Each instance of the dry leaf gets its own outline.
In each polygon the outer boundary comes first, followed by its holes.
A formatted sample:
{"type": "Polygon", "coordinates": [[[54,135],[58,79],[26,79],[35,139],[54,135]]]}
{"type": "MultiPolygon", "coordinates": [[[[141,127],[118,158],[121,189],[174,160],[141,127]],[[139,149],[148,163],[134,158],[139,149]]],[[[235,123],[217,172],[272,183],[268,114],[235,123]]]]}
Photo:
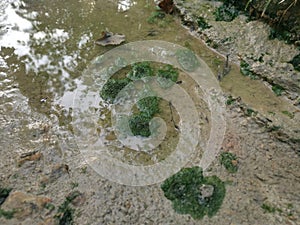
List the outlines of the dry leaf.
{"type": "Polygon", "coordinates": [[[164,0],[160,2],[159,3],[158,5],[165,13],[170,14],[173,12],[174,8],[174,4],[173,0],[164,0]]]}
{"type": "Polygon", "coordinates": [[[104,31],[103,31],[100,38],[95,41],[95,44],[103,46],[112,45],[118,45],[125,41],[125,35],[119,34],[113,34],[112,32],[104,31]]]}

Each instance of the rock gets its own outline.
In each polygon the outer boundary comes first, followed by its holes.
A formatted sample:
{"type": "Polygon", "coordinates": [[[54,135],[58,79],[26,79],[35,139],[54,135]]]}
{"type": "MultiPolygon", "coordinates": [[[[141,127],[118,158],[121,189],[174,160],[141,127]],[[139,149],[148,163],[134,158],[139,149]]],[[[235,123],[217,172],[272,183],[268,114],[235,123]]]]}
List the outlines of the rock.
{"type": "MultiPolygon", "coordinates": [[[[299,50],[297,46],[287,44],[283,41],[277,39],[271,40],[269,39],[271,27],[261,21],[247,21],[246,17],[239,16],[234,20],[224,25],[224,21],[215,21],[215,17],[213,13],[217,7],[212,3],[200,3],[196,0],[186,1],[179,0],[174,3],[180,12],[183,23],[190,26],[197,23],[195,18],[204,17],[208,23],[212,26],[210,29],[199,30],[193,34],[202,39],[216,44],[216,50],[225,56],[229,51],[231,54],[231,61],[240,64],[240,60],[244,61],[250,66],[252,71],[260,78],[271,84],[276,84],[281,86],[285,89],[287,97],[294,99],[298,97],[300,92],[300,71],[295,71],[290,61],[299,54],[299,50]]],[[[297,7],[293,7],[293,10],[297,9],[299,11],[297,7]]],[[[265,1],[257,1],[256,3],[265,1]]]]}
{"type": "Polygon", "coordinates": [[[214,191],[214,187],[212,185],[208,185],[204,184],[202,186],[201,184],[200,190],[201,196],[204,198],[209,198],[213,195],[214,191]]]}
{"type": "Polygon", "coordinates": [[[160,1],[158,5],[165,13],[170,14],[174,11],[174,4],[173,0],[164,0],[160,1]]]}
{"type": "Polygon", "coordinates": [[[111,33],[113,32],[103,31],[100,38],[95,41],[95,44],[103,46],[114,45],[118,45],[125,41],[125,35],[121,34],[115,34],[111,33]]]}
{"type": "Polygon", "coordinates": [[[70,202],[70,203],[76,207],[83,205],[83,204],[86,200],[86,196],[82,193],[78,191],[74,191],[70,193],[67,197],[67,198],[70,202]]]}
{"type": "Polygon", "coordinates": [[[53,166],[51,171],[50,174],[48,174],[41,179],[41,185],[46,185],[47,183],[51,183],[58,179],[62,176],[68,174],[69,174],[69,169],[68,165],[64,164],[58,164],[54,166],[53,166]]]}
{"type": "Polygon", "coordinates": [[[52,201],[49,197],[36,196],[18,191],[14,191],[16,192],[11,192],[7,199],[6,200],[3,204],[1,208],[4,210],[9,211],[15,211],[14,215],[13,217],[19,220],[23,220],[28,217],[35,213],[36,214],[40,214],[40,212],[44,209],[46,204],[52,201]]]}
{"type": "Polygon", "coordinates": [[[22,166],[25,162],[30,161],[37,161],[41,159],[42,155],[42,153],[40,152],[29,152],[31,153],[27,153],[20,156],[21,159],[18,162],[18,166],[22,166]]]}
{"type": "Polygon", "coordinates": [[[40,225],[57,225],[57,220],[55,218],[49,217],[50,218],[46,218],[44,221],[39,224],[40,225]]]}

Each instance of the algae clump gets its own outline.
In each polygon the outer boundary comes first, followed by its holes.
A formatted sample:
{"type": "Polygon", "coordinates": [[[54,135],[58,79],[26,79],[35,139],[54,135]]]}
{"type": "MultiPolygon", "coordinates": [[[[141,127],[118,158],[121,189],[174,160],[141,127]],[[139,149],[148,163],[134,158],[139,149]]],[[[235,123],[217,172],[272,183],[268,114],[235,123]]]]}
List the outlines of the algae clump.
{"type": "Polygon", "coordinates": [[[195,219],[202,219],[206,214],[209,218],[213,216],[217,213],[221,206],[226,192],[225,188],[225,184],[216,176],[204,177],[202,168],[198,167],[194,167],[190,168],[184,168],[180,170],[180,171],[164,181],[161,187],[164,192],[165,197],[172,201],[174,210],[181,214],[189,214],[195,219]]]}

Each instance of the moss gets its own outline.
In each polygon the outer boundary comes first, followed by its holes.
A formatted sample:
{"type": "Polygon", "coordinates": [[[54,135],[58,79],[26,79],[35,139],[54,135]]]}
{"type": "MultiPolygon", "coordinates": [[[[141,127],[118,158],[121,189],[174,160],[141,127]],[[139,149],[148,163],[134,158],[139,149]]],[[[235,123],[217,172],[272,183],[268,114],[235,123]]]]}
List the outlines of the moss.
{"type": "Polygon", "coordinates": [[[266,213],[275,213],[277,210],[277,208],[265,203],[263,203],[261,207],[264,211],[266,213]]]}
{"type": "Polygon", "coordinates": [[[218,43],[217,43],[214,41],[210,39],[208,39],[207,38],[206,43],[208,46],[213,48],[216,49],[219,47],[218,43]]]}
{"type": "Polygon", "coordinates": [[[166,65],[164,68],[160,69],[157,71],[158,81],[163,88],[167,88],[171,87],[177,80],[179,75],[178,69],[177,71],[173,66],[169,65],[166,65]],[[161,79],[162,78],[164,79],[161,79]]]}
{"type": "Polygon", "coordinates": [[[225,4],[224,2],[224,4],[217,8],[214,12],[215,17],[216,21],[224,21],[229,22],[233,20],[239,15],[239,11],[233,6],[230,4],[225,4]]]}
{"type": "Polygon", "coordinates": [[[275,39],[276,37],[279,40],[283,41],[288,44],[292,44],[293,43],[292,38],[293,40],[293,34],[288,31],[282,28],[276,27],[274,27],[270,29],[269,38],[271,40],[275,39]]]}
{"type": "Polygon", "coordinates": [[[203,30],[206,29],[210,28],[212,26],[210,25],[209,25],[203,17],[198,17],[196,21],[199,28],[203,30]]]}
{"type": "Polygon", "coordinates": [[[105,84],[100,92],[100,95],[104,100],[112,103],[120,91],[130,83],[130,79],[126,78],[121,78],[123,79],[109,79],[105,84]]]}
{"type": "Polygon", "coordinates": [[[293,66],[295,70],[300,71],[300,54],[296,55],[289,63],[291,63],[293,66]]]}
{"type": "Polygon", "coordinates": [[[0,218],[3,217],[6,219],[12,219],[16,211],[14,210],[8,211],[1,209],[0,210],[0,218]]]}
{"type": "Polygon", "coordinates": [[[44,207],[50,211],[51,213],[55,208],[55,206],[51,203],[46,203],[44,207]]]}
{"type": "Polygon", "coordinates": [[[228,171],[231,173],[233,173],[237,172],[238,168],[237,161],[237,156],[235,154],[228,152],[222,152],[220,156],[220,162],[226,169],[228,171]]]}
{"type": "Polygon", "coordinates": [[[154,115],[158,113],[159,111],[159,103],[160,99],[157,97],[153,96],[149,96],[141,99],[137,102],[137,107],[139,111],[139,112],[134,114],[130,116],[129,121],[129,126],[134,136],[138,136],[149,137],[151,134],[149,124],[154,115]]]}
{"type": "Polygon", "coordinates": [[[169,79],[174,82],[176,82],[178,78],[179,73],[178,72],[174,67],[170,65],[166,65],[163,69],[159,69],[157,73],[158,78],[159,77],[162,77],[168,79],[169,79]]]}
{"type": "Polygon", "coordinates": [[[73,216],[75,210],[68,206],[69,207],[64,208],[62,212],[61,217],[59,219],[59,225],[70,225],[74,224],[73,218],[74,214],[73,216]]]}
{"type": "Polygon", "coordinates": [[[198,59],[194,53],[190,50],[186,49],[181,49],[176,51],[176,56],[177,60],[184,70],[192,72],[197,69],[200,65],[200,63],[198,59]]]}
{"type": "Polygon", "coordinates": [[[10,188],[1,188],[0,186],[0,205],[3,203],[8,196],[12,189],[10,188]]]}
{"type": "Polygon", "coordinates": [[[129,124],[131,131],[135,137],[136,136],[149,137],[151,134],[149,124],[151,119],[152,118],[147,115],[143,113],[139,113],[141,114],[133,114],[129,119],[129,124]]]}
{"type": "Polygon", "coordinates": [[[282,111],[282,115],[283,114],[287,116],[291,119],[293,119],[295,115],[293,115],[295,114],[288,111],[282,111]]]}
{"type": "Polygon", "coordinates": [[[226,101],[226,105],[231,105],[237,100],[235,99],[230,95],[229,95],[226,101]]]}
{"type": "Polygon", "coordinates": [[[142,99],[137,102],[137,106],[140,112],[144,113],[145,115],[149,117],[153,117],[155,114],[159,112],[159,98],[154,96],[150,96],[152,97],[146,97],[142,99]]]}
{"type": "Polygon", "coordinates": [[[277,84],[275,84],[272,86],[272,90],[277,96],[281,96],[283,91],[284,91],[284,88],[281,86],[277,84]]]}
{"type": "Polygon", "coordinates": [[[59,225],[73,225],[74,223],[74,216],[75,208],[74,210],[71,206],[70,208],[70,203],[77,197],[81,194],[77,191],[73,191],[75,192],[72,192],[67,196],[65,200],[59,207],[55,216],[55,217],[58,221],[59,225]]]}
{"type": "Polygon", "coordinates": [[[147,20],[148,23],[152,24],[156,23],[160,20],[164,19],[166,16],[166,14],[162,11],[154,11],[156,12],[152,12],[152,13],[148,19],[147,20]]]}
{"type": "Polygon", "coordinates": [[[140,62],[142,63],[137,63],[133,64],[131,71],[128,73],[127,77],[132,80],[137,80],[146,77],[155,75],[154,74],[154,72],[149,62],[140,62]]]}
{"type": "Polygon", "coordinates": [[[243,75],[248,76],[252,79],[258,79],[257,75],[252,71],[251,70],[251,66],[243,60],[240,63],[240,71],[243,75]]]}
{"type": "Polygon", "coordinates": [[[183,214],[189,214],[195,219],[202,219],[206,214],[210,217],[214,216],[220,208],[222,204],[226,192],[224,183],[216,176],[206,177],[203,176],[203,170],[199,167],[194,167],[190,168],[185,168],[181,169],[178,173],[165,180],[161,186],[161,187],[164,192],[165,197],[172,201],[174,210],[178,213],[183,214]],[[209,187],[213,190],[211,194],[206,196],[200,191],[203,186],[209,187]]]}
{"type": "Polygon", "coordinates": [[[254,110],[250,108],[247,108],[245,112],[245,115],[250,117],[253,116],[257,115],[257,111],[254,110]]]}
{"type": "Polygon", "coordinates": [[[272,126],[267,125],[266,128],[267,132],[271,132],[280,130],[281,128],[281,126],[272,125],[272,126]]]}

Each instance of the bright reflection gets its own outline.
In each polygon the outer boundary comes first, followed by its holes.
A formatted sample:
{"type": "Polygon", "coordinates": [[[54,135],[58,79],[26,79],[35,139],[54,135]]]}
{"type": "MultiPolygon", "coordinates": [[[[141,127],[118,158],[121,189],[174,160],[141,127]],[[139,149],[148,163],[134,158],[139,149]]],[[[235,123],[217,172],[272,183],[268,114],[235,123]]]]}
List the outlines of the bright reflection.
{"type": "Polygon", "coordinates": [[[118,3],[118,12],[123,12],[129,10],[131,7],[137,3],[136,1],[128,0],[119,0],[118,3]]]}
{"type": "Polygon", "coordinates": [[[32,30],[33,26],[31,22],[23,18],[17,14],[15,9],[11,6],[13,5],[2,2],[0,6],[1,10],[0,25],[0,51],[2,47],[15,48],[15,54],[20,57],[29,54],[30,49],[27,44],[30,39],[30,31],[32,30]]]}

